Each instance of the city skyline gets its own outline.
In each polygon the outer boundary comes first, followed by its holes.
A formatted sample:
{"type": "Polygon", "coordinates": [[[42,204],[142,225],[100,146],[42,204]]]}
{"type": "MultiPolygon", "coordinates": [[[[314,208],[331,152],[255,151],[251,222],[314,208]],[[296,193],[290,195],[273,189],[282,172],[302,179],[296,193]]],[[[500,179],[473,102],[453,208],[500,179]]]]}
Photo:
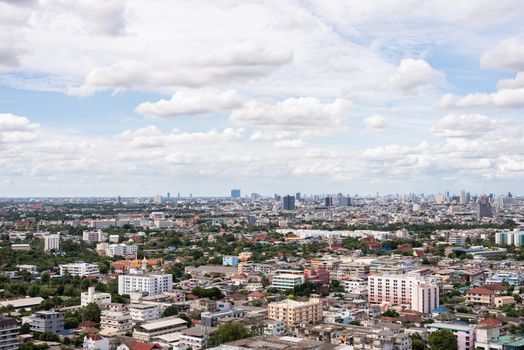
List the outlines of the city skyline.
{"type": "Polygon", "coordinates": [[[362,2],[314,1],[265,2],[205,1],[156,1],[156,7],[144,0],[78,1],[5,1],[0,1],[0,29],[6,39],[0,45],[0,197],[123,196],[147,196],[166,192],[225,197],[233,187],[266,194],[323,193],[431,193],[468,188],[470,193],[518,193],[524,169],[524,147],[522,111],[524,104],[524,5],[518,1],[493,1],[465,3],[384,1],[362,2]]]}

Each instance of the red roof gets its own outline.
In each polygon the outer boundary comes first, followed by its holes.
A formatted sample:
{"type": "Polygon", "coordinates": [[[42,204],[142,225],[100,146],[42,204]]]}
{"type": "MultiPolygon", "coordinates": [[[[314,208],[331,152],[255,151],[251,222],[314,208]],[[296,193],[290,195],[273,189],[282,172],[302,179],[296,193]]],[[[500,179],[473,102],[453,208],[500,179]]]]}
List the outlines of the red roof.
{"type": "Polygon", "coordinates": [[[248,294],[248,296],[256,298],[260,298],[265,297],[265,293],[259,292],[255,292],[257,291],[253,292],[252,292],[248,294]]]}
{"type": "Polygon", "coordinates": [[[500,321],[494,318],[487,318],[483,320],[482,320],[479,324],[483,326],[498,326],[502,325],[502,321],[500,321]]]}
{"type": "Polygon", "coordinates": [[[134,350],[147,350],[158,349],[162,349],[162,347],[158,344],[152,344],[139,342],[135,340],[131,340],[126,342],[125,343],[125,344],[129,349],[134,350]]]}
{"type": "Polygon", "coordinates": [[[492,295],[495,293],[491,290],[486,288],[475,288],[470,290],[465,294],[475,294],[488,295],[492,295]]]}

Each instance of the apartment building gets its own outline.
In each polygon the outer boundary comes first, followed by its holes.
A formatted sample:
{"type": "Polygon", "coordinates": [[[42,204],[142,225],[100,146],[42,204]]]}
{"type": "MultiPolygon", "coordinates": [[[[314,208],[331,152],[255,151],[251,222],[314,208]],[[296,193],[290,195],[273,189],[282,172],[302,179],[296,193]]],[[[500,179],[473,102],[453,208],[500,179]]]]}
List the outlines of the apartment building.
{"type": "Polygon", "coordinates": [[[439,306],[439,290],[437,285],[419,274],[410,273],[410,274],[393,275],[387,274],[368,276],[368,302],[371,304],[383,304],[388,303],[392,305],[401,305],[409,307],[417,312],[428,313],[433,309],[439,306]]]}
{"type": "Polygon", "coordinates": [[[51,234],[44,236],[44,249],[46,252],[54,250],[55,251],[59,251],[60,249],[60,235],[58,234],[51,234]]]}
{"type": "Polygon", "coordinates": [[[118,275],[118,292],[120,295],[129,294],[133,292],[140,292],[149,295],[154,295],[161,294],[165,292],[170,292],[173,290],[172,274],[127,274],[127,275],[118,275]]]}
{"type": "Polygon", "coordinates": [[[130,315],[128,311],[123,309],[118,311],[109,310],[102,311],[100,319],[100,328],[103,330],[112,330],[114,334],[120,335],[124,335],[132,330],[132,324],[130,315]]]}
{"type": "Polygon", "coordinates": [[[161,318],[161,309],[159,304],[129,304],[128,307],[132,321],[137,322],[141,322],[155,320],[161,318]]]}
{"type": "Polygon", "coordinates": [[[268,318],[272,320],[281,320],[288,326],[305,323],[317,323],[321,322],[323,318],[322,307],[322,300],[317,296],[312,295],[308,302],[304,302],[289,300],[285,300],[268,304],[268,318]]]}
{"type": "Polygon", "coordinates": [[[82,237],[83,241],[90,242],[101,242],[106,240],[106,235],[100,230],[96,230],[98,231],[83,231],[82,237]]]}
{"type": "Polygon", "coordinates": [[[64,329],[64,314],[59,312],[49,311],[37,311],[32,317],[30,323],[30,329],[32,332],[43,333],[52,333],[59,334],[63,333],[64,329]]]}
{"type": "Polygon", "coordinates": [[[271,287],[277,288],[283,290],[287,290],[292,289],[296,286],[298,286],[304,283],[305,279],[304,275],[301,275],[285,273],[283,274],[279,274],[272,277],[271,283],[271,287]]]}
{"type": "Polygon", "coordinates": [[[110,257],[119,256],[124,256],[122,257],[131,256],[135,256],[138,250],[138,249],[137,245],[133,244],[127,245],[129,244],[120,243],[122,244],[109,244],[107,247],[106,251],[106,255],[110,257]]]}
{"type": "Polygon", "coordinates": [[[2,316],[0,316],[0,350],[17,350],[19,347],[18,335],[19,331],[19,327],[15,319],[10,318],[2,316]]]}
{"type": "Polygon", "coordinates": [[[489,306],[493,305],[495,296],[496,296],[494,291],[490,289],[486,288],[475,288],[466,292],[466,302],[476,305],[484,305],[489,306]]]}
{"type": "Polygon", "coordinates": [[[100,274],[99,269],[97,264],[92,264],[80,261],[75,263],[65,264],[59,265],[61,277],[67,273],[73,276],[78,276],[82,277],[87,276],[97,276],[100,274]]]}

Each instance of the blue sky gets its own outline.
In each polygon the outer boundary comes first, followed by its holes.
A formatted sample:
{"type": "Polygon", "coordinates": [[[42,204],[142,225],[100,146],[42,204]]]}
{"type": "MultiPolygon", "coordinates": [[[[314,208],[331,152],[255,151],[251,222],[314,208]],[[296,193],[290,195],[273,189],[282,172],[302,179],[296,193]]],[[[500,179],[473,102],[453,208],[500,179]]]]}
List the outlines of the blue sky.
{"type": "Polygon", "coordinates": [[[519,1],[450,2],[446,1],[279,1],[218,1],[116,0],[98,1],[32,0],[23,2],[0,0],[0,67],[0,196],[154,195],[165,192],[200,195],[228,195],[230,188],[241,188],[244,193],[392,193],[461,191],[522,194],[518,183],[524,172],[524,140],[522,134],[524,95],[524,5],[519,1]]]}

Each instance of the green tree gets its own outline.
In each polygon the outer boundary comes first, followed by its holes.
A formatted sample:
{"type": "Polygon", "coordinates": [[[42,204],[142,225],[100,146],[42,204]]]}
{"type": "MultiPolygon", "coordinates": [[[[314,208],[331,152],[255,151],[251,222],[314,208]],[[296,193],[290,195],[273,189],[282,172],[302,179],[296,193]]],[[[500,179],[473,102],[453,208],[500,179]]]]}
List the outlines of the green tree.
{"type": "Polygon", "coordinates": [[[165,309],[163,313],[163,317],[167,317],[171,316],[178,315],[178,311],[176,307],[177,306],[171,305],[165,309]]]}
{"type": "Polygon", "coordinates": [[[422,338],[419,333],[415,333],[411,335],[412,343],[412,350],[425,350],[427,346],[426,345],[425,341],[422,338]]]}
{"type": "Polygon", "coordinates": [[[454,336],[452,332],[446,329],[435,331],[430,334],[428,338],[429,350],[457,350],[458,346],[456,337],[454,336]]]}
{"type": "Polygon", "coordinates": [[[81,312],[83,322],[84,321],[92,321],[98,323],[100,322],[100,319],[101,311],[99,307],[96,303],[89,303],[88,305],[83,308],[81,312]]]}
{"type": "Polygon", "coordinates": [[[221,344],[233,341],[250,337],[251,334],[241,323],[236,322],[232,323],[227,323],[219,326],[217,330],[210,336],[208,341],[208,345],[213,346],[217,346],[221,344]]]}

